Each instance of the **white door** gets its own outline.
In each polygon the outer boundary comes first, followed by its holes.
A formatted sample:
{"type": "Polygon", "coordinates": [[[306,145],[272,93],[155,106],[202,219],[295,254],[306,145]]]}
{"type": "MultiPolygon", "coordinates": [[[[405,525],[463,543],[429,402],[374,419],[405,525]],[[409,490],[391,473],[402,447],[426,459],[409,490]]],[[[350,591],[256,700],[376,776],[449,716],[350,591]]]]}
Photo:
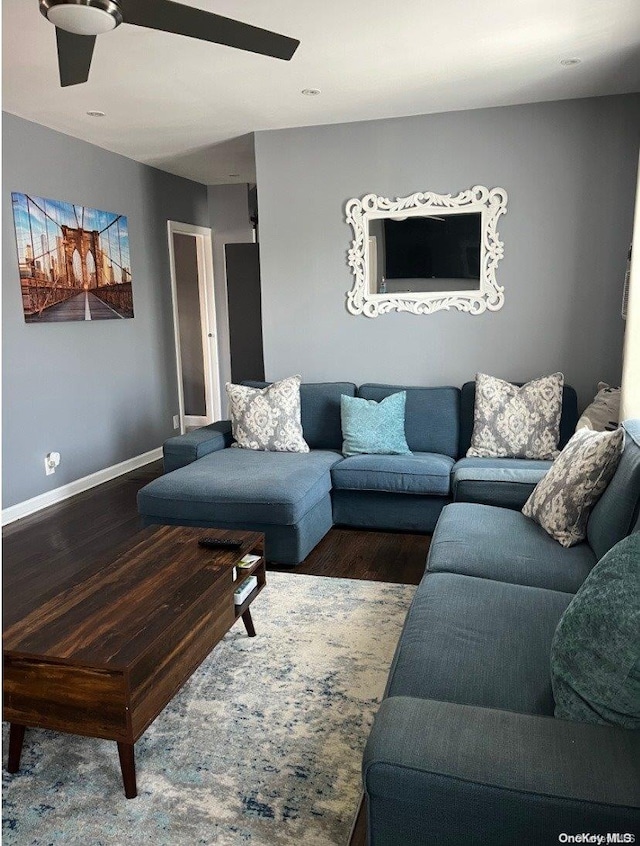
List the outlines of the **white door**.
{"type": "Polygon", "coordinates": [[[220,418],[221,411],[217,339],[215,332],[215,309],[210,229],[168,220],[168,228],[179,405],[179,426],[182,434],[189,428],[203,426],[220,418]]]}

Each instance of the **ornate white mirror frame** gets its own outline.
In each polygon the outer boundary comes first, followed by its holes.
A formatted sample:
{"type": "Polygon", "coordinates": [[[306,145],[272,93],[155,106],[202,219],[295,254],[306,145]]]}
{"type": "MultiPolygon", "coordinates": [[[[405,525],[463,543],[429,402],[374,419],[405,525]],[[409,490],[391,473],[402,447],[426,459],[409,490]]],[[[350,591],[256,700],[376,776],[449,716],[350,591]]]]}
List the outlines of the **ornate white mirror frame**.
{"type": "Polygon", "coordinates": [[[348,263],[355,276],[353,288],[347,293],[347,308],[352,314],[373,317],[393,311],[405,311],[417,314],[428,314],[443,309],[448,310],[453,308],[476,315],[488,310],[497,311],[504,303],[504,288],[496,283],[496,268],[504,253],[503,244],[498,235],[497,224],[501,215],[506,213],[507,191],[498,187],[492,189],[482,186],[475,186],[454,196],[437,194],[432,192],[417,192],[406,197],[393,200],[370,193],[360,199],[352,198],[345,205],[346,220],[353,228],[354,238],[348,253],[348,263]],[[368,253],[369,237],[369,221],[373,219],[416,216],[428,217],[435,209],[438,215],[468,213],[481,213],[481,229],[480,276],[478,288],[473,290],[420,292],[376,293],[371,278],[371,271],[368,253]]]}

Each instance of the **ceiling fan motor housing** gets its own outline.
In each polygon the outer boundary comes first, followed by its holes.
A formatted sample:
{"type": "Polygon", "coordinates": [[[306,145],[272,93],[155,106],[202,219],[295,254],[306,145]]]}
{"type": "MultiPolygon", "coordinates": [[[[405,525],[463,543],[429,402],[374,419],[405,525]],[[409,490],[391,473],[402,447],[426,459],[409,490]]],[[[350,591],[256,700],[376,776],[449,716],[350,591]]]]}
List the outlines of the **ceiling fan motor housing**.
{"type": "Polygon", "coordinates": [[[75,34],[95,36],[112,30],[124,21],[119,3],[114,0],[40,0],[40,11],[46,18],[58,28],[75,34]]]}
{"type": "Polygon", "coordinates": [[[295,39],[233,19],[224,17],[174,0],[39,0],[40,12],[55,26],[60,80],[62,88],[87,82],[97,36],[110,31],[123,23],[211,42],[288,61],[293,56],[300,42],[295,39]]]}

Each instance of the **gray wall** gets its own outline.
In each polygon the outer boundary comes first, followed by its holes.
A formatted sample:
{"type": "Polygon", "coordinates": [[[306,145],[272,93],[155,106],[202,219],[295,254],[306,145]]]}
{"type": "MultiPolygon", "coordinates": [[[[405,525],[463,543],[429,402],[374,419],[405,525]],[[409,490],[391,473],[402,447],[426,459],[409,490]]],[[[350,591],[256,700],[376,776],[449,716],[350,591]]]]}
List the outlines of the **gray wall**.
{"type": "Polygon", "coordinates": [[[167,234],[167,219],[208,226],[207,187],[168,174],[5,113],[3,121],[3,507],[7,507],[157,447],[173,433],[172,417],[178,410],[167,234]],[[135,319],[26,325],[23,318],[10,194],[14,190],[123,213],[128,215],[133,281],[135,319]],[[60,451],[63,460],[55,475],[45,476],[43,459],[48,451],[60,451]]]}
{"type": "Polygon", "coordinates": [[[225,250],[226,243],[244,243],[253,241],[253,232],[249,218],[248,187],[245,183],[222,185],[212,185],[208,187],[209,225],[212,231],[214,281],[217,325],[222,413],[222,418],[226,417],[227,402],[224,384],[231,380],[230,349],[225,250]]]}
{"type": "Polygon", "coordinates": [[[561,369],[576,388],[584,405],[593,394],[598,379],[620,384],[623,327],[620,311],[625,263],[631,236],[640,123],[640,95],[628,95],[256,133],[266,377],[273,379],[300,372],[305,380],[349,380],[434,385],[461,385],[479,370],[508,379],[525,380],[561,369]],[[453,193],[477,184],[505,187],[509,195],[508,214],[500,220],[499,231],[505,245],[505,257],[498,267],[498,283],[505,286],[505,305],[500,311],[476,316],[455,312],[421,316],[394,313],[374,319],[348,315],[344,300],[353,278],[345,260],[352,230],[344,221],[344,202],[371,192],[395,198],[420,190],[453,193]]]}

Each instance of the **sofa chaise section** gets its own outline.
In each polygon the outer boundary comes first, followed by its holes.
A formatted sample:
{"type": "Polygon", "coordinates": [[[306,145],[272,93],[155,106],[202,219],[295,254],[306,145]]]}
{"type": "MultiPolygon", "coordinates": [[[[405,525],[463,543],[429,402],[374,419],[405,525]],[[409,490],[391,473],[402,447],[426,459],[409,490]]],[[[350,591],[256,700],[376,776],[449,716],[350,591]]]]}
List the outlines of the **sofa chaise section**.
{"type": "Polygon", "coordinates": [[[236,529],[249,529],[265,532],[265,555],[272,562],[292,565],[304,559],[331,527],[330,467],[341,458],[339,453],[328,450],[314,450],[309,453],[280,453],[235,449],[221,449],[153,481],[138,493],[138,508],[147,524],[155,523],[236,529]]]}
{"type": "MultiPolygon", "coordinates": [[[[264,452],[234,448],[230,421],[221,421],[166,441],[163,449],[165,474],[141,489],[138,495],[138,510],[145,524],[180,525],[254,530],[265,533],[265,556],[275,564],[296,564],[303,560],[332,526],[330,468],[341,459],[342,437],[340,415],[340,396],[355,396],[356,386],[350,382],[304,383],[300,388],[302,432],[310,448],[310,453],[264,452]]],[[[247,386],[264,387],[267,382],[245,382],[247,386]]]]}

